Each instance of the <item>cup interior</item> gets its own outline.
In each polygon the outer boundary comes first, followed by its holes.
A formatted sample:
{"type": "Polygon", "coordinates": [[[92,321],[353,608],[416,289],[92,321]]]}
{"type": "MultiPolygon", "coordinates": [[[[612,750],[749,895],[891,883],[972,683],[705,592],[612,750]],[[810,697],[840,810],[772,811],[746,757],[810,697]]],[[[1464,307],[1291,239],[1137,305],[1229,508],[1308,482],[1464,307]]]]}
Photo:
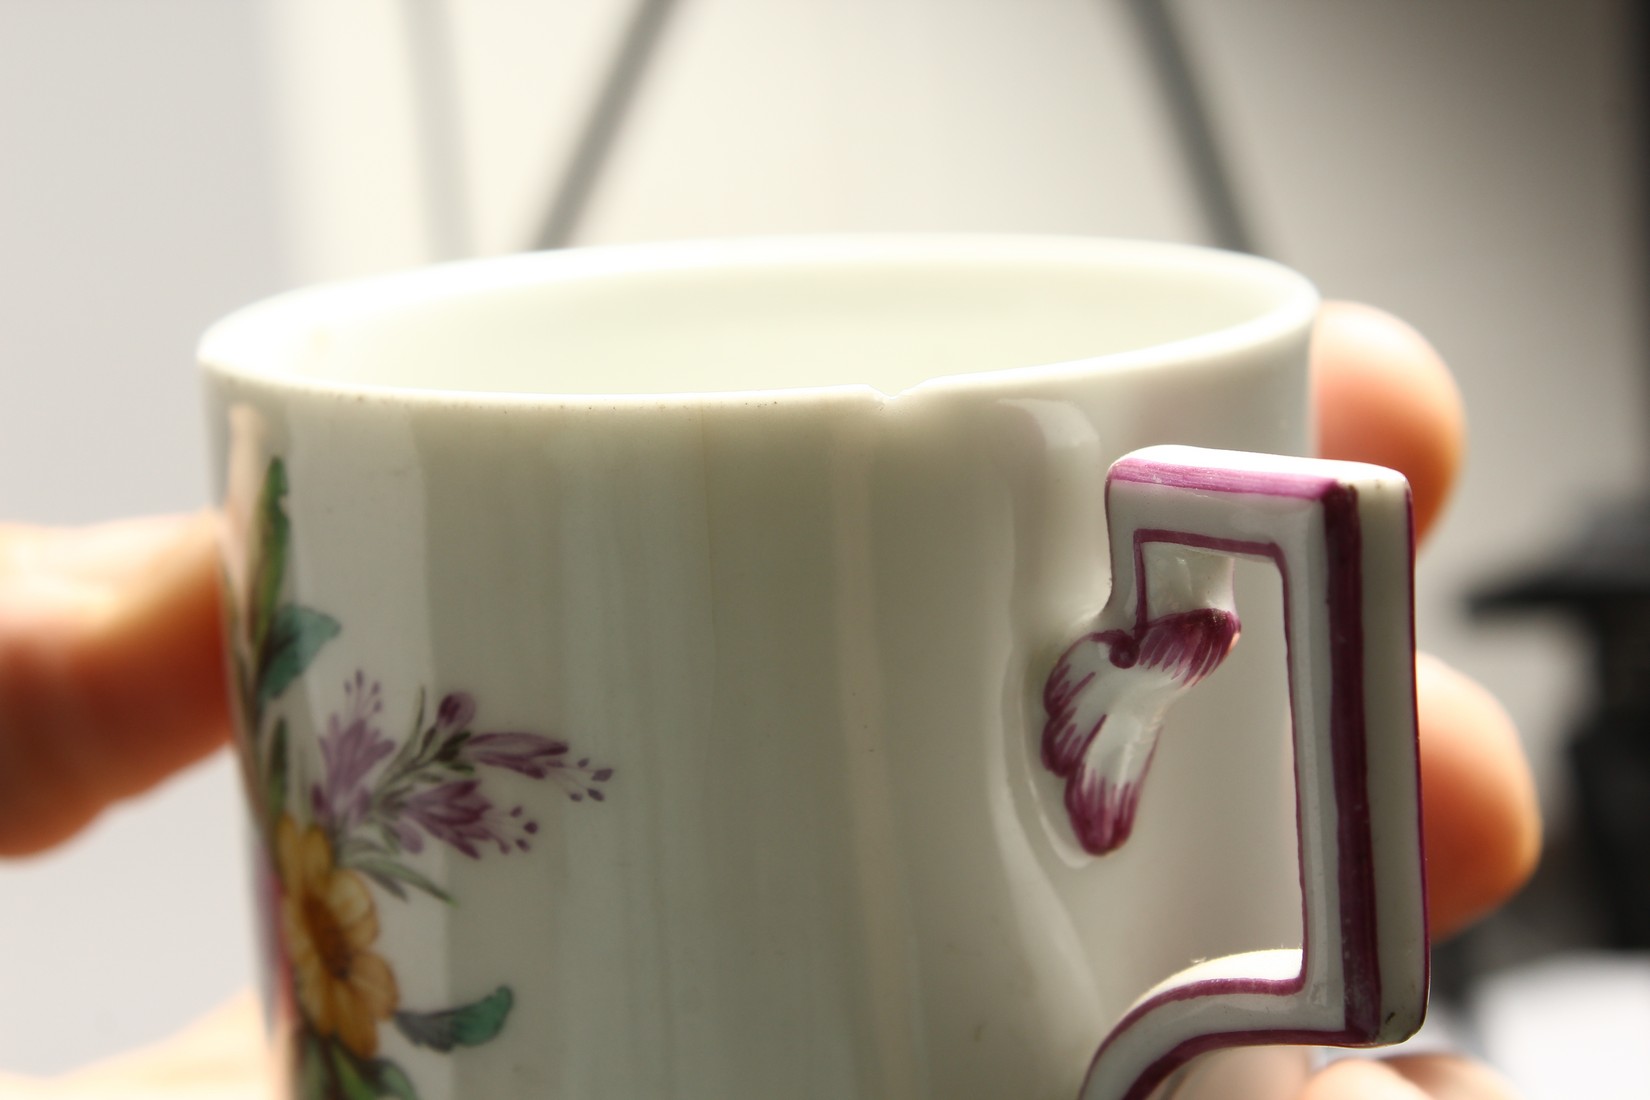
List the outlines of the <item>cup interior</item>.
{"type": "Polygon", "coordinates": [[[1261,341],[1309,320],[1317,299],[1306,279],[1270,261],[1184,246],[1053,238],[823,238],[591,248],[470,262],[285,295],[230,316],[206,334],[200,354],[209,367],[285,383],[344,389],[546,395],[682,395],[865,386],[894,395],[939,378],[1153,357],[1173,362],[1197,347],[1209,351],[1261,341]]]}

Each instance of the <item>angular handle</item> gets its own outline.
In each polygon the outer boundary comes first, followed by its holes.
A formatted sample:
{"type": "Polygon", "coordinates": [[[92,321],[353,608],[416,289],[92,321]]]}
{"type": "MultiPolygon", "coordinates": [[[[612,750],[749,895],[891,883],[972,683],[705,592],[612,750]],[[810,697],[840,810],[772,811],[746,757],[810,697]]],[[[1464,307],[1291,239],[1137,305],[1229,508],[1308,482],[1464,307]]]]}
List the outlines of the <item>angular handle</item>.
{"type": "Polygon", "coordinates": [[[1229,1046],[1268,1043],[1375,1045],[1412,1035],[1425,1011],[1427,960],[1414,701],[1413,558],[1408,486],[1400,475],[1380,467],[1185,447],[1154,447],[1128,454],[1111,468],[1106,490],[1113,582],[1111,597],[1089,630],[1067,648],[1046,680],[1042,763],[1065,780],[1065,807],[1076,841],[1099,856],[1127,842],[1164,714],[1172,701],[1219,665],[1238,637],[1232,594],[1233,559],[1271,561],[1282,578],[1304,916],[1304,948],[1254,952],[1204,961],[1158,985],[1135,1003],[1100,1045],[1088,1072],[1081,1100],[1142,1100],[1177,1067],[1198,1053],[1229,1046]]]}

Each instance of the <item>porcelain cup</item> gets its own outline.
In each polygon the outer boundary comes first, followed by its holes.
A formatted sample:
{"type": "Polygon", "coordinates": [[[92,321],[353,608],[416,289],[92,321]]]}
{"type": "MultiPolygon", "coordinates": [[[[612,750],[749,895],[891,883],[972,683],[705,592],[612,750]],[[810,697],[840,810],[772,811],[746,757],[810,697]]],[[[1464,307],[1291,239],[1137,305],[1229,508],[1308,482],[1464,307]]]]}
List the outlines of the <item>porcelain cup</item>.
{"type": "Polygon", "coordinates": [[[1306,352],[1318,298],[1305,278],[1265,260],[1173,245],[1036,237],[793,239],[595,248],[473,262],[296,293],[245,309],[211,329],[201,346],[224,503],[223,566],[240,744],[255,831],[271,1032],[290,1096],[598,1100],[1142,1100],[1197,1054],[1249,1043],[1383,1044],[1418,1027],[1427,988],[1414,718],[1408,489],[1390,470],[1312,460],[1306,352]]]}

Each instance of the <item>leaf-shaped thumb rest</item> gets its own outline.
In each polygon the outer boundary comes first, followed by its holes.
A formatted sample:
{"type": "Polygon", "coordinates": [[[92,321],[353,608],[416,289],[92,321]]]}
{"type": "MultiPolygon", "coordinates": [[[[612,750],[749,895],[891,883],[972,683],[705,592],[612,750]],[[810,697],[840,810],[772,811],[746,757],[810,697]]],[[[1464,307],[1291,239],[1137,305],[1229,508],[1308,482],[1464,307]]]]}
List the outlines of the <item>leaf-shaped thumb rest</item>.
{"type": "MultiPolygon", "coordinates": [[[[1288,631],[1292,694],[1313,679],[1304,661],[1315,654],[1337,670],[1336,696],[1349,706],[1362,690],[1362,570],[1369,554],[1384,555],[1407,534],[1407,490],[1397,475],[1373,467],[1182,447],[1153,447],[1124,456],[1108,472],[1105,495],[1113,589],[1104,608],[1065,646],[1043,685],[1042,765],[1065,781],[1064,802],[1074,837],[1085,851],[1098,856],[1115,850],[1132,835],[1141,792],[1168,708],[1178,697],[1216,669],[1235,643],[1240,629],[1231,591],[1236,559],[1270,562],[1283,580],[1286,611],[1301,619],[1288,631]],[[1372,531],[1363,531],[1363,504],[1371,506],[1372,531]],[[1371,533],[1381,535],[1373,548],[1364,545],[1371,533]]],[[[1407,636],[1393,635],[1395,645],[1408,644],[1407,636]]]]}
{"type": "Polygon", "coordinates": [[[1098,630],[1081,637],[1063,653],[1046,682],[1043,697],[1046,719],[1042,736],[1042,760],[1051,772],[1066,779],[1064,804],[1081,847],[1093,855],[1107,854],[1130,837],[1144,776],[1153,755],[1167,709],[1178,696],[1219,666],[1237,640],[1240,622],[1234,611],[1221,607],[1198,607],[1136,622],[1132,627],[1098,630]]]}

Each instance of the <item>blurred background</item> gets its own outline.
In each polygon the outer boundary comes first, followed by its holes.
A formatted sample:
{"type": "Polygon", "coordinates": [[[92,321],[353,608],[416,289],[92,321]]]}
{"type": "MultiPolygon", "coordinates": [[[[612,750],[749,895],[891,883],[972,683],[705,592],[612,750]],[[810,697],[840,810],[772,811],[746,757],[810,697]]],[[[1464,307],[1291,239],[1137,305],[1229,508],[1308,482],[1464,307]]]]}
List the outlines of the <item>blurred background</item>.
{"type": "MultiPolygon", "coordinates": [[[[0,516],[55,524],[204,506],[207,476],[192,346],[203,326],[240,303],[297,284],[542,245],[766,232],[849,230],[1045,231],[1238,244],[1298,266],[1330,296],[1363,299],[1399,313],[1427,334],[1457,371],[1472,423],[1472,454],[1457,497],[1421,561],[1421,644],[1486,683],[1510,709],[1534,758],[1551,840],[1538,880],[1512,908],[1439,953],[1436,1017],[1449,1040],[1484,1052],[1533,1098],[1643,1096],[1650,1077],[1650,967],[1643,962],[1645,901],[1620,888],[1646,832],[1642,701],[1650,543],[1643,517],[1650,402],[1645,309],[1645,20],[1632,0],[1431,0],[1424,4],[1305,0],[248,0],[0,0],[0,516]]],[[[250,922],[234,775],[221,758],[110,814],[60,852],[0,866],[0,1068],[51,1073],[168,1033],[251,980],[250,922]]]]}

